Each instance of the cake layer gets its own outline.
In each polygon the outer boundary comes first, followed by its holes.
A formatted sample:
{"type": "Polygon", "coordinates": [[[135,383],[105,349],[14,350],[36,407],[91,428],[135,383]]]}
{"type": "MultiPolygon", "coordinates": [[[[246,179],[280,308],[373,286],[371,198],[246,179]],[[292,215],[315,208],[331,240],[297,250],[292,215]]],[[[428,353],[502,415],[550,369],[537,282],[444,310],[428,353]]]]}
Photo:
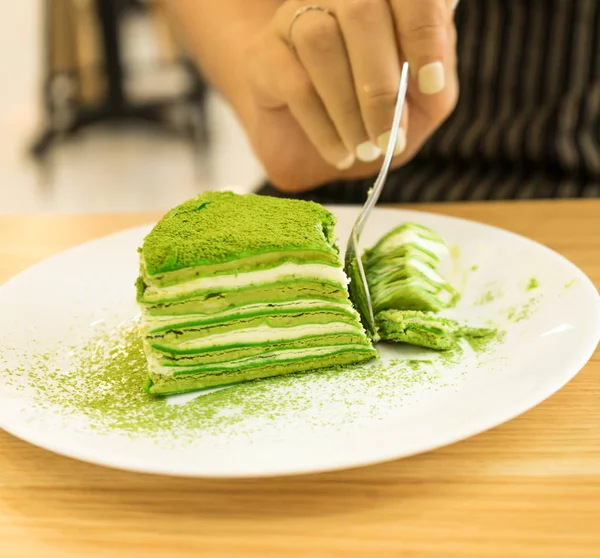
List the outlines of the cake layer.
{"type": "Polygon", "coordinates": [[[305,360],[275,363],[266,365],[251,367],[241,371],[224,371],[220,373],[202,373],[172,376],[154,373],[150,371],[148,380],[145,386],[146,391],[155,394],[165,394],[178,393],[237,383],[261,378],[333,367],[360,363],[376,358],[377,354],[373,348],[367,349],[353,349],[335,354],[324,355],[316,357],[310,357],[305,360]]]}
{"type": "Polygon", "coordinates": [[[248,287],[243,289],[216,290],[160,301],[146,302],[142,294],[138,302],[143,306],[143,310],[150,315],[175,315],[195,313],[214,313],[251,304],[267,304],[273,302],[286,302],[298,300],[310,300],[343,301],[348,300],[347,292],[337,284],[302,279],[298,280],[281,281],[276,283],[248,287]]]}
{"type": "Polygon", "coordinates": [[[387,309],[409,309],[436,312],[451,305],[456,295],[445,287],[434,286],[418,278],[408,278],[371,287],[371,291],[374,313],[387,309]]]}
{"type": "Polygon", "coordinates": [[[319,324],[309,324],[286,327],[271,327],[267,325],[261,325],[251,328],[230,331],[202,337],[193,337],[181,342],[176,339],[149,339],[148,343],[151,347],[159,350],[181,354],[197,352],[204,349],[214,347],[222,347],[241,344],[266,344],[281,341],[291,340],[330,333],[354,333],[362,331],[358,324],[343,322],[332,322],[319,324]]]}
{"type": "Polygon", "coordinates": [[[145,239],[141,249],[146,272],[149,276],[172,271],[206,265],[218,265],[262,254],[281,252],[287,250],[310,250],[334,253],[333,242],[335,219],[331,213],[317,203],[254,195],[241,196],[230,192],[205,192],[168,212],[145,239]]]}
{"type": "Polygon", "coordinates": [[[222,319],[208,319],[197,322],[176,318],[169,324],[155,331],[147,333],[147,338],[151,340],[162,339],[162,340],[175,339],[180,343],[192,338],[204,337],[215,334],[247,329],[262,325],[267,325],[273,328],[284,328],[296,325],[329,323],[341,321],[356,325],[357,315],[352,308],[321,309],[317,308],[310,309],[272,310],[265,306],[261,310],[237,319],[228,318],[222,319]]]}
{"type": "Polygon", "coordinates": [[[443,287],[448,283],[436,269],[437,263],[431,264],[426,262],[412,254],[406,255],[395,255],[381,262],[377,265],[368,267],[369,273],[369,279],[372,283],[376,283],[380,281],[392,281],[401,280],[407,278],[417,277],[430,283],[435,286],[443,287]]]}
{"type": "Polygon", "coordinates": [[[433,258],[437,261],[447,256],[449,252],[447,245],[442,237],[427,227],[414,223],[405,223],[385,234],[372,249],[365,251],[364,261],[367,266],[375,259],[395,254],[400,250],[414,248],[427,257],[433,258]]]}
{"type": "Polygon", "coordinates": [[[440,317],[429,313],[414,311],[387,310],[379,313],[376,317],[381,338],[385,340],[421,346],[438,350],[448,350],[456,347],[461,338],[480,338],[487,337],[495,333],[495,330],[484,328],[475,328],[465,327],[455,320],[440,317]]]}
{"type": "Polygon", "coordinates": [[[362,345],[370,347],[371,345],[362,332],[358,331],[354,333],[329,333],[275,342],[257,343],[240,343],[228,346],[212,347],[193,353],[179,354],[154,350],[153,354],[160,365],[173,367],[212,363],[226,362],[241,358],[265,354],[273,351],[314,347],[341,345],[362,345]]]}
{"type": "Polygon", "coordinates": [[[212,313],[206,313],[166,315],[155,316],[151,315],[146,315],[143,321],[143,328],[145,332],[150,333],[162,330],[176,321],[195,322],[199,323],[216,322],[228,319],[240,319],[245,317],[277,312],[313,310],[325,311],[332,310],[353,310],[350,301],[338,302],[319,300],[296,300],[284,302],[272,302],[265,304],[252,304],[230,308],[226,310],[212,313]]]}
{"type": "Polygon", "coordinates": [[[197,266],[151,275],[146,272],[146,265],[142,265],[141,273],[147,286],[164,287],[186,282],[201,277],[210,277],[242,273],[253,271],[272,269],[286,263],[291,263],[300,265],[307,264],[320,264],[340,268],[340,262],[337,253],[331,251],[315,250],[305,250],[297,249],[295,250],[277,251],[234,260],[219,264],[197,266]]]}
{"type": "Polygon", "coordinates": [[[372,298],[374,310],[376,312],[388,309],[406,309],[437,312],[445,308],[452,306],[455,299],[455,295],[444,289],[438,293],[430,291],[420,281],[412,281],[396,285],[393,289],[377,292],[372,298]]]}
{"type": "Polygon", "coordinates": [[[347,279],[341,267],[319,264],[298,264],[289,262],[270,269],[233,274],[196,278],[186,282],[163,287],[146,286],[143,296],[145,302],[150,303],[165,300],[170,300],[197,295],[208,292],[219,292],[258,287],[266,284],[271,285],[283,282],[306,280],[326,283],[345,288],[347,284],[347,279]]]}
{"type": "Polygon", "coordinates": [[[205,374],[213,373],[218,374],[229,371],[241,371],[259,366],[305,361],[314,358],[354,351],[362,351],[369,350],[368,347],[351,344],[339,345],[280,350],[242,358],[226,362],[197,364],[184,367],[173,367],[163,366],[150,358],[150,368],[155,375],[178,376],[200,373],[205,374]]]}

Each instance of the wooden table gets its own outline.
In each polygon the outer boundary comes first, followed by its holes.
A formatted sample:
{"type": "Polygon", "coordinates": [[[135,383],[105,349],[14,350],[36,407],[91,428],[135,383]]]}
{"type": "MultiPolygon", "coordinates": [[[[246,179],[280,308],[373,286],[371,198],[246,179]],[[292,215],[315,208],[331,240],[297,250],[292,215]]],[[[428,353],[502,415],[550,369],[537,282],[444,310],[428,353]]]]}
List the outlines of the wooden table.
{"type": "MultiPolygon", "coordinates": [[[[457,558],[557,558],[600,557],[600,358],[598,352],[571,384],[534,410],[494,430],[428,454],[358,470],[294,478],[229,481],[172,479],[120,472],[59,457],[0,432],[0,558],[113,557],[127,558],[216,557],[264,558],[389,556],[457,558]]],[[[600,201],[557,202],[437,206],[424,209],[483,221],[530,236],[567,256],[600,285],[600,201]]],[[[152,220],[153,215],[46,216],[0,216],[0,282],[46,256],[89,239],[152,220]]]]}

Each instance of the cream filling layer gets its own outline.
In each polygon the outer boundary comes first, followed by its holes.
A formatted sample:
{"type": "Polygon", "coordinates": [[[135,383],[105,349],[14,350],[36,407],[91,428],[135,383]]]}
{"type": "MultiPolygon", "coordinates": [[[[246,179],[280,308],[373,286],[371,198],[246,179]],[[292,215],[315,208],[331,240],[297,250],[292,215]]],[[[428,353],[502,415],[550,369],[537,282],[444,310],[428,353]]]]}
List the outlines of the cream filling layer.
{"type": "Polygon", "coordinates": [[[144,299],[149,302],[166,298],[170,298],[187,295],[199,291],[242,288],[283,280],[306,279],[327,281],[339,284],[344,287],[348,285],[348,280],[342,268],[334,267],[322,264],[299,264],[288,262],[274,268],[237,274],[231,274],[197,278],[183,283],[164,287],[149,286],[144,293],[144,299]]]}
{"type": "Polygon", "coordinates": [[[455,295],[449,291],[444,289],[445,290],[440,291],[437,295],[432,295],[443,304],[446,305],[450,303],[453,299],[455,295]]]}
{"type": "Polygon", "coordinates": [[[303,337],[335,333],[363,333],[359,326],[342,322],[332,322],[321,324],[306,324],[298,326],[275,328],[265,325],[201,337],[178,343],[169,343],[169,346],[179,349],[200,349],[225,345],[266,343],[280,341],[292,340],[303,337]]]}
{"type": "Polygon", "coordinates": [[[285,362],[302,358],[314,357],[314,358],[352,349],[369,350],[368,346],[364,345],[348,344],[338,345],[300,349],[268,352],[268,355],[264,355],[244,358],[223,363],[204,365],[194,365],[187,367],[167,367],[160,364],[156,359],[152,358],[152,372],[171,376],[176,373],[181,374],[189,370],[194,370],[201,374],[203,367],[218,373],[239,369],[240,367],[250,365],[256,362],[264,362],[265,365],[275,364],[278,362],[285,362]]]}
{"type": "Polygon", "coordinates": [[[378,292],[378,298],[383,299],[387,298],[400,289],[404,287],[409,287],[419,289],[425,292],[443,305],[447,305],[452,300],[455,295],[443,285],[440,290],[436,290],[432,285],[423,280],[418,278],[415,278],[411,280],[403,282],[401,287],[393,283],[386,285],[386,287],[378,292]]]}
{"type": "Polygon", "coordinates": [[[416,230],[406,230],[399,234],[394,236],[385,243],[384,247],[384,251],[391,250],[400,247],[405,244],[411,243],[421,247],[440,258],[449,255],[449,248],[443,243],[420,236],[416,230]]]}
{"type": "Polygon", "coordinates": [[[355,311],[349,302],[343,303],[315,300],[297,300],[299,301],[265,303],[240,306],[217,313],[207,314],[194,314],[153,316],[148,314],[143,314],[142,321],[142,326],[145,331],[150,331],[156,328],[184,323],[209,319],[216,320],[231,317],[243,316],[263,309],[271,311],[286,310],[301,310],[317,308],[327,310],[345,310],[355,314],[355,311]]]}
{"type": "Polygon", "coordinates": [[[407,266],[411,266],[418,270],[425,276],[429,279],[434,282],[442,285],[446,283],[442,276],[438,273],[430,266],[424,262],[416,258],[407,258],[407,266]]]}

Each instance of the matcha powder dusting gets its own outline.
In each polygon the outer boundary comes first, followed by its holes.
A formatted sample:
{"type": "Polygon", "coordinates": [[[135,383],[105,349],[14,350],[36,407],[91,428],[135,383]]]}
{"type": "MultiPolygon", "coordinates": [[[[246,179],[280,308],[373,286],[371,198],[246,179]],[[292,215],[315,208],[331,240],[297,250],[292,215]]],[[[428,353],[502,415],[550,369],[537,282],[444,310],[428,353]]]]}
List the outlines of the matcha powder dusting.
{"type": "Polygon", "coordinates": [[[531,291],[537,289],[539,286],[539,282],[536,277],[532,277],[529,281],[526,289],[527,291],[531,291]]]}
{"type": "Polygon", "coordinates": [[[100,433],[160,439],[161,445],[169,444],[210,443],[211,439],[229,439],[242,436],[250,439],[260,431],[261,435],[308,431],[321,428],[351,431],[356,421],[371,421],[385,418],[398,409],[418,398],[419,394],[451,385],[465,372],[460,352],[431,353],[433,360],[399,360],[269,378],[205,392],[167,397],[148,395],[142,388],[146,375],[146,363],[137,324],[130,323],[109,333],[101,334],[82,347],[72,349],[68,366],[56,359],[56,355],[28,355],[26,365],[3,371],[18,384],[17,380],[34,389],[36,406],[57,412],[72,424],[86,424],[100,433]]]}

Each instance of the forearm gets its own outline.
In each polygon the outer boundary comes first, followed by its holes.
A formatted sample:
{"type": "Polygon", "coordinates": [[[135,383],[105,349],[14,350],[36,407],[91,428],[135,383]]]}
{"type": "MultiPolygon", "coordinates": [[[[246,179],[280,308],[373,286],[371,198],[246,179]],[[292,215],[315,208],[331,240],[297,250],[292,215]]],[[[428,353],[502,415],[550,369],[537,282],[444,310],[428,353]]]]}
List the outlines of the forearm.
{"type": "Polygon", "coordinates": [[[248,121],[252,114],[251,97],[244,75],[245,52],[252,38],[265,27],[281,4],[281,0],[170,0],[166,3],[186,45],[210,83],[226,97],[242,120],[248,121]]]}

